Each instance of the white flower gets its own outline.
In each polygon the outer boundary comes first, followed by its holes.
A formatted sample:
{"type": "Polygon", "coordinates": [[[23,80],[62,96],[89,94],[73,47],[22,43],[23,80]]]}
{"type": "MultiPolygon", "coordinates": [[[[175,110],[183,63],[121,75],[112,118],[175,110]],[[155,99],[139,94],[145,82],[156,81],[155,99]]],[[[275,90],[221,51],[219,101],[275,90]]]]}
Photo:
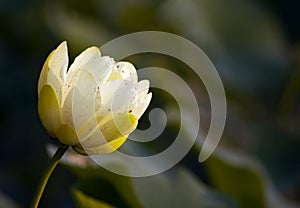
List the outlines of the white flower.
{"type": "Polygon", "coordinates": [[[42,69],[39,80],[38,87],[38,110],[41,121],[49,134],[54,138],[58,138],[61,143],[71,145],[78,153],[85,154],[100,154],[109,153],[120,147],[126,140],[128,136],[136,127],[139,119],[149,105],[152,95],[148,93],[149,87],[149,80],[138,81],[136,70],[132,64],[127,62],[119,62],[115,63],[114,59],[107,56],[101,56],[99,49],[96,47],[91,47],[82,52],[68,69],[68,52],[66,42],[62,42],[48,57],[42,69]]]}

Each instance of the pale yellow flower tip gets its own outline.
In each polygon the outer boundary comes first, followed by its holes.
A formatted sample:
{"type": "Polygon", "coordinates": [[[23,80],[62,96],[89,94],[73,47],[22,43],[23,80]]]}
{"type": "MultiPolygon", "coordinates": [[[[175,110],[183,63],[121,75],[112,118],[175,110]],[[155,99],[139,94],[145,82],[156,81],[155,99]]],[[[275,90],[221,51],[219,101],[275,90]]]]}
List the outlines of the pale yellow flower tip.
{"type": "Polygon", "coordinates": [[[49,55],[45,62],[41,72],[38,84],[38,112],[42,123],[51,137],[57,138],[61,143],[71,145],[79,154],[104,154],[112,152],[119,148],[126,140],[129,134],[137,128],[138,121],[150,103],[152,95],[149,91],[149,80],[138,81],[136,70],[132,64],[127,62],[115,62],[113,58],[102,55],[97,47],[91,47],[82,52],[68,69],[68,52],[66,40],[64,41],[49,55]]]}

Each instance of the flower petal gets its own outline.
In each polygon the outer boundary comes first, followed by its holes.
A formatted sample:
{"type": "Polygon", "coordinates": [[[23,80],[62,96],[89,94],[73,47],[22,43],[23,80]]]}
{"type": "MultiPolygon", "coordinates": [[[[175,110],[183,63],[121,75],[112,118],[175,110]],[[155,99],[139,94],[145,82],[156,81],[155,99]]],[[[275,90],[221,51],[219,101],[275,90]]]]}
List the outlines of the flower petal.
{"type": "Polygon", "coordinates": [[[67,124],[61,124],[56,130],[56,136],[59,140],[61,143],[69,145],[75,145],[79,143],[79,141],[76,133],[72,127],[71,127],[67,124]]]}
{"type": "Polygon", "coordinates": [[[92,60],[95,59],[99,58],[101,55],[101,54],[98,48],[93,46],[94,47],[91,47],[82,52],[81,54],[77,56],[72,64],[69,69],[67,73],[66,82],[67,84],[71,85],[72,81],[74,78],[74,77],[79,70],[82,70],[82,67],[92,60]]]}
{"type": "Polygon", "coordinates": [[[38,92],[39,94],[42,88],[45,84],[51,85],[54,90],[56,93],[58,100],[62,99],[61,98],[61,87],[63,84],[64,77],[66,76],[66,73],[68,65],[68,60],[67,45],[65,41],[64,40],[57,48],[57,49],[52,52],[48,57],[42,69],[42,71],[39,79],[38,88],[38,92]]]}
{"type": "Polygon", "coordinates": [[[71,90],[75,87],[78,82],[78,76],[80,75],[81,71],[86,71],[91,74],[96,82],[100,84],[106,81],[108,78],[111,72],[114,62],[115,61],[111,58],[107,57],[101,57],[101,55],[99,49],[95,47],[91,47],[86,50],[79,55],[71,66],[69,72],[68,70],[67,79],[65,83],[62,87],[62,92],[63,94],[62,99],[62,103],[64,103],[64,100],[68,98],[67,97],[71,90]]]}
{"type": "Polygon", "coordinates": [[[66,41],[64,41],[58,46],[49,63],[50,68],[53,73],[58,79],[61,82],[66,79],[65,78],[68,66],[68,50],[66,41]]]}
{"type": "MultiPolygon", "coordinates": [[[[90,118],[94,114],[96,110],[100,108],[101,102],[101,98],[99,90],[98,85],[107,80],[110,73],[112,69],[113,64],[113,60],[108,57],[100,57],[100,53],[99,50],[91,49],[85,53],[91,54],[93,51],[95,52],[89,60],[88,62],[81,66],[80,70],[76,70],[76,75],[74,74],[70,84],[65,84],[63,88],[63,115],[64,121],[75,128],[75,129],[81,127],[84,123],[86,119],[90,118]],[[77,123],[75,127],[74,118],[77,123]]],[[[83,62],[80,63],[83,64],[83,62]]],[[[95,123],[96,126],[96,120],[95,123]]]]}
{"type": "Polygon", "coordinates": [[[98,125],[97,124],[95,114],[96,103],[95,102],[96,98],[97,88],[98,85],[91,73],[88,72],[83,70],[78,77],[75,84],[74,93],[72,97],[71,96],[72,102],[72,113],[75,130],[78,130],[81,126],[85,124],[87,120],[93,117],[95,118],[94,126],[98,125]]]}
{"type": "Polygon", "coordinates": [[[138,100],[132,110],[132,112],[137,118],[138,119],[142,116],[145,111],[150,103],[152,97],[152,93],[151,92],[148,94],[142,99],[138,100]]]}
{"type": "MultiPolygon", "coordinates": [[[[125,136],[129,134],[133,131],[134,131],[137,125],[138,121],[136,117],[132,114],[122,113],[119,113],[115,114],[108,114],[102,115],[97,117],[98,124],[96,128],[94,129],[88,129],[90,130],[89,134],[86,138],[85,140],[81,140],[81,145],[85,148],[90,148],[108,143],[125,136]]],[[[78,132],[80,136],[81,134],[82,136],[82,132],[86,131],[88,125],[82,129],[78,132]]]]}
{"type": "Polygon", "coordinates": [[[146,95],[147,96],[149,90],[149,86],[150,86],[149,80],[142,80],[138,82],[137,87],[138,94],[137,98],[137,102],[139,99],[143,99],[146,95]]]}
{"type": "Polygon", "coordinates": [[[97,113],[98,114],[103,114],[111,112],[115,113],[120,112],[127,112],[130,106],[137,94],[137,90],[133,87],[132,83],[126,80],[112,80],[100,86],[101,100],[101,107],[97,113]]]}
{"type": "Polygon", "coordinates": [[[80,71],[82,71],[83,66],[90,62],[92,60],[98,59],[101,55],[99,49],[96,47],[90,47],[84,51],[78,56],[77,56],[72,64],[69,69],[67,73],[65,81],[63,85],[62,86],[62,102],[61,104],[63,105],[66,99],[70,92],[75,86],[77,84],[77,80],[80,73],[80,71]]]}
{"type": "Polygon", "coordinates": [[[73,103],[74,89],[76,88],[72,88],[68,93],[66,96],[65,94],[61,105],[62,113],[61,111],[62,119],[63,123],[65,123],[74,128],[73,118],[72,111],[73,107],[73,103]]]}
{"type": "Polygon", "coordinates": [[[41,89],[40,96],[38,102],[38,112],[42,123],[47,130],[51,137],[56,137],[55,132],[58,127],[61,123],[60,106],[59,106],[57,98],[53,89],[50,85],[43,85],[45,86],[41,89]]]}
{"type": "Polygon", "coordinates": [[[42,89],[47,83],[47,79],[49,68],[49,62],[55,52],[55,50],[51,52],[47,58],[42,68],[38,82],[38,96],[40,96],[40,93],[42,89]]]}
{"type": "Polygon", "coordinates": [[[122,77],[119,72],[114,69],[112,69],[111,73],[107,81],[118,80],[122,80],[122,77]]]}
{"type": "Polygon", "coordinates": [[[97,83],[101,83],[106,82],[108,78],[111,73],[114,63],[115,63],[113,59],[107,56],[101,57],[99,52],[99,56],[92,59],[83,66],[82,65],[82,70],[84,70],[92,74],[97,83]]]}
{"type": "MultiPolygon", "coordinates": [[[[112,59],[107,56],[103,57],[100,57],[90,61],[84,66],[83,66],[82,70],[85,71],[89,72],[93,76],[95,81],[98,85],[98,86],[107,81],[111,73],[114,62],[112,59]]],[[[101,98],[100,87],[97,87],[97,92],[95,96],[95,111],[97,111],[100,109],[101,105],[101,98]]]]}
{"type": "Polygon", "coordinates": [[[109,143],[104,144],[89,148],[84,148],[80,145],[72,146],[74,150],[80,154],[87,155],[94,155],[107,154],[112,152],[119,148],[126,140],[128,136],[124,136],[112,141],[109,143]]]}
{"type": "Polygon", "coordinates": [[[130,80],[134,83],[137,83],[138,79],[137,74],[137,72],[135,68],[131,63],[127,62],[118,62],[114,65],[114,69],[121,75],[122,79],[130,80]]]}
{"type": "MultiPolygon", "coordinates": [[[[78,71],[77,79],[72,81],[74,86],[75,87],[68,89],[62,104],[62,115],[63,121],[76,130],[78,128],[86,122],[91,116],[95,114],[95,106],[96,108],[95,99],[97,91],[97,84],[92,74],[86,71],[82,70],[83,71],[78,71]]],[[[95,123],[96,126],[96,120],[95,123]]]]}

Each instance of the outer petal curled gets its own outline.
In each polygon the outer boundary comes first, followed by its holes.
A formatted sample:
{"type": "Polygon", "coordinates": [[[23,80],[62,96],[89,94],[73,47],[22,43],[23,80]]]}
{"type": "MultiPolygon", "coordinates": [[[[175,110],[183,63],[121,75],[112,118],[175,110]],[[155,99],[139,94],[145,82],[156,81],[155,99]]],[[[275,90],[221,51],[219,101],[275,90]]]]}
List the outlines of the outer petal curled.
{"type": "Polygon", "coordinates": [[[61,123],[60,108],[56,95],[52,87],[48,85],[44,85],[44,86],[41,90],[38,103],[38,112],[42,123],[45,127],[50,135],[50,136],[55,137],[55,132],[58,127],[61,123]]]}
{"type": "Polygon", "coordinates": [[[79,142],[77,135],[73,128],[71,127],[67,124],[61,124],[56,130],[56,135],[60,142],[64,144],[71,145],[77,145],[79,142]]]}
{"type": "Polygon", "coordinates": [[[93,129],[84,141],[81,141],[81,145],[77,145],[73,148],[79,152],[79,153],[86,152],[86,154],[100,154],[109,153],[115,150],[121,146],[126,140],[129,134],[136,128],[138,121],[136,117],[132,114],[119,113],[115,114],[110,114],[102,115],[97,117],[98,122],[98,126],[93,129]]]}
{"type": "Polygon", "coordinates": [[[127,138],[127,136],[124,136],[108,143],[91,148],[84,148],[80,145],[72,146],[74,150],[80,154],[87,155],[92,155],[107,154],[112,152],[119,148],[126,140],[127,138]]]}

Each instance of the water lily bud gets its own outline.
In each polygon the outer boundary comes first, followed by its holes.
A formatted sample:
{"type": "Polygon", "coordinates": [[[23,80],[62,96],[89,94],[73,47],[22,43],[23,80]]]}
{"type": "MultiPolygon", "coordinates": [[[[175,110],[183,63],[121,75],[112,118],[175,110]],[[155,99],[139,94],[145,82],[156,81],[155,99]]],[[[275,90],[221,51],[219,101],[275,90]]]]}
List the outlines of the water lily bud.
{"type": "Polygon", "coordinates": [[[74,150],[81,154],[100,154],[109,153],[120,147],[126,140],[128,136],[137,126],[138,120],[142,115],[148,106],[151,100],[152,94],[148,92],[149,88],[149,80],[138,81],[137,73],[135,68],[131,63],[125,62],[115,62],[113,58],[106,56],[102,56],[97,47],[91,47],[82,52],[74,61],[74,62],[68,69],[68,54],[67,43],[63,41],[48,57],[42,69],[38,84],[38,111],[42,123],[51,137],[57,138],[61,143],[72,146],[74,150]]]}

